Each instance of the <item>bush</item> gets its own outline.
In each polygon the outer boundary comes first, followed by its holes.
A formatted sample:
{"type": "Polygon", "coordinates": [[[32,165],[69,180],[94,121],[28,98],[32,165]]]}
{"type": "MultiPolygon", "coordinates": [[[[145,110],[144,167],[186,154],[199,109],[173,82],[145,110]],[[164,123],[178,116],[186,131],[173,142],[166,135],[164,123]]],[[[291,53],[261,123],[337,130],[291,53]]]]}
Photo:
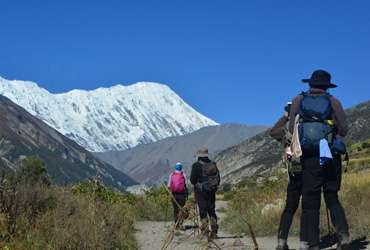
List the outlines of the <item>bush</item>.
{"type": "Polygon", "coordinates": [[[370,142],[364,142],[363,144],[362,142],[362,147],[363,149],[370,148],[370,142]]]}
{"type": "Polygon", "coordinates": [[[123,193],[115,191],[111,188],[104,186],[98,179],[94,178],[89,181],[79,183],[73,186],[72,189],[73,194],[87,197],[92,200],[99,200],[109,204],[113,204],[126,203],[133,205],[136,200],[135,196],[128,193],[123,193]]]}
{"type": "Polygon", "coordinates": [[[45,164],[42,160],[35,156],[29,156],[21,161],[18,167],[15,172],[14,176],[14,180],[18,182],[21,182],[30,184],[34,184],[41,183],[46,185],[50,185],[50,179],[47,173],[46,169],[45,164]]]}
{"type": "Polygon", "coordinates": [[[35,157],[30,157],[23,160],[13,173],[12,171],[5,172],[3,169],[0,179],[0,211],[3,219],[2,221],[4,225],[2,225],[5,230],[1,235],[3,239],[8,239],[18,233],[22,233],[26,232],[33,227],[38,217],[40,217],[46,210],[54,205],[54,199],[48,194],[43,191],[47,186],[49,184],[46,171],[43,162],[35,157]]]}
{"type": "Polygon", "coordinates": [[[129,206],[122,204],[109,204],[99,200],[93,202],[87,197],[74,196],[69,190],[61,189],[54,189],[54,195],[58,197],[57,206],[42,216],[32,232],[32,238],[37,242],[45,242],[45,247],[48,246],[54,249],[135,249],[136,247],[132,232],[133,232],[133,221],[129,206]]]}
{"type": "Polygon", "coordinates": [[[43,162],[34,157],[30,157],[22,161],[15,171],[3,172],[0,178],[0,248],[23,249],[136,249],[133,233],[133,219],[132,206],[130,202],[130,196],[118,193],[96,182],[88,182],[77,185],[73,188],[67,187],[51,187],[43,162]]]}
{"type": "Polygon", "coordinates": [[[145,193],[144,195],[138,196],[135,205],[135,212],[137,220],[169,221],[173,219],[173,209],[169,194],[167,192],[163,187],[158,188],[153,188],[145,193]]]}

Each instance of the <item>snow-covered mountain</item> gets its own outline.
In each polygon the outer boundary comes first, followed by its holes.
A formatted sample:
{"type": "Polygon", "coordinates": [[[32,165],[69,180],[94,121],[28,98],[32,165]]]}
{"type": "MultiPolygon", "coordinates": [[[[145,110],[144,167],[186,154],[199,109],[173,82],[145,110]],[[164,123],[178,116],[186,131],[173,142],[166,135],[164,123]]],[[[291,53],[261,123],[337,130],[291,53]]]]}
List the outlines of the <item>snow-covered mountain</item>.
{"type": "Polygon", "coordinates": [[[54,128],[87,149],[94,152],[101,152],[111,150],[124,150],[142,144],[160,140],[167,137],[187,134],[203,127],[218,124],[199,113],[186,103],[166,85],[148,82],[141,82],[128,86],[118,85],[108,88],[100,88],[92,91],[76,90],[59,94],[53,94],[44,89],[39,87],[36,83],[27,81],[9,80],[0,77],[0,94],[5,96],[54,128]]]}

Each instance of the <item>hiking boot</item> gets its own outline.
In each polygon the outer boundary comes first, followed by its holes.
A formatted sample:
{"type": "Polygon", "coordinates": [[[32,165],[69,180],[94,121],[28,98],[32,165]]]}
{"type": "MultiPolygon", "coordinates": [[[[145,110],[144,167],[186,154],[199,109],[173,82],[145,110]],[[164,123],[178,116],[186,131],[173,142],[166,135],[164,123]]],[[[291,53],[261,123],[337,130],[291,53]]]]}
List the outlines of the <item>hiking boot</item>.
{"type": "Polygon", "coordinates": [[[278,247],[277,245],[276,250],[289,250],[289,248],[287,244],[287,240],[285,239],[278,239],[278,247]]]}
{"type": "Polygon", "coordinates": [[[276,248],[276,250],[289,250],[289,248],[287,244],[283,245],[278,245],[276,248]]]}
{"type": "Polygon", "coordinates": [[[301,241],[300,244],[300,248],[298,249],[303,250],[320,250],[320,247],[318,246],[310,246],[308,242],[301,241]]]}
{"type": "Polygon", "coordinates": [[[343,239],[338,241],[337,247],[336,250],[349,250],[350,248],[349,249],[350,242],[349,237],[345,237],[347,238],[343,238],[343,239]]]}
{"type": "Polygon", "coordinates": [[[212,231],[210,234],[209,238],[212,240],[217,239],[218,235],[217,237],[217,232],[216,231],[212,231]]]}
{"type": "Polygon", "coordinates": [[[217,219],[218,218],[210,217],[211,230],[212,232],[216,232],[217,235],[218,230],[219,226],[218,228],[217,219]]]}

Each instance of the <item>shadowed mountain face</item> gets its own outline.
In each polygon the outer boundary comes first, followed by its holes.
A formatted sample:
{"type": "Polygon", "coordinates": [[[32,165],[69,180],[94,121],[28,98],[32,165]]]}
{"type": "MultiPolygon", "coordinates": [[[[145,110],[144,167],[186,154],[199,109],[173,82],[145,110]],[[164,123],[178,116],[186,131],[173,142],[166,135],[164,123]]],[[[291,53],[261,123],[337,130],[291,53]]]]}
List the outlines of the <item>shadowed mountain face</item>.
{"type": "MultiPolygon", "coordinates": [[[[283,150],[282,146],[272,138],[269,135],[267,131],[241,142],[240,144],[227,149],[219,153],[215,158],[217,162],[223,177],[223,182],[237,182],[246,177],[270,171],[271,169],[279,164],[283,150]]],[[[352,144],[370,138],[370,100],[347,110],[348,120],[350,130],[347,138],[352,144]]]]}
{"type": "Polygon", "coordinates": [[[168,138],[157,142],[138,146],[132,149],[122,151],[99,153],[94,153],[95,155],[111,164],[129,175],[137,181],[143,183],[150,185],[157,184],[166,179],[172,170],[175,163],[181,161],[185,167],[185,171],[189,174],[190,168],[195,159],[194,155],[197,150],[202,147],[206,147],[210,150],[211,154],[215,154],[252,136],[253,136],[266,129],[266,127],[260,126],[248,126],[231,124],[215,126],[206,127],[190,134],[182,136],[168,138]]]}
{"type": "Polygon", "coordinates": [[[99,175],[104,183],[115,188],[122,189],[126,186],[137,184],[133,180],[108,164],[96,158],[90,153],[43,122],[30,114],[25,110],[11,101],[7,98],[0,95],[0,167],[7,168],[14,168],[19,160],[29,155],[36,155],[42,159],[46,164],[48,172],[51,176],[54,182],[58,184],[72,183],[94,176],[99,175]]]}

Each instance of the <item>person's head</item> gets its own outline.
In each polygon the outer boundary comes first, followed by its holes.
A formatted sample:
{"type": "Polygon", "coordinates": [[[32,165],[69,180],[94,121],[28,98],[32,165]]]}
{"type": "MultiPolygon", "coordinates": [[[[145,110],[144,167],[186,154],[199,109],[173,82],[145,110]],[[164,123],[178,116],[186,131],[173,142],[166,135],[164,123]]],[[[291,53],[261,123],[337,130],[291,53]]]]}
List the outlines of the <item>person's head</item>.
{"type": "Polygon", "coordinates": [[[182,171],[183,167],[181,163],[179,162],[178,161],[175,165],[175,170],[180,171],[182,171]]]}
{"type": "Polygon", "coordinates": [[[290,109],[291,109],[292,102],[287,102],[286,106],[284,108],[285,112],[290,113],[290,109]]]}
{"type": "Polygon", "coordinates": [[[307,79],[303,79],[302,82],[307,83],[308,83],[311,88],[315,88],[325,90],[325,91],[329,89],[330,88],[335,88],[338,86],[335,84],[331,83],[331,77],[330,73],[324,70],[317,70],[312,73],[311,78],[307,79]]]}
{"type": "Polygon", "coordinates": [[[207,148],[203,148],[199,149],[196,153],[196,156],[197,160],[203,159],[205,158],[209,158],[209,153],[207,148]]]}

